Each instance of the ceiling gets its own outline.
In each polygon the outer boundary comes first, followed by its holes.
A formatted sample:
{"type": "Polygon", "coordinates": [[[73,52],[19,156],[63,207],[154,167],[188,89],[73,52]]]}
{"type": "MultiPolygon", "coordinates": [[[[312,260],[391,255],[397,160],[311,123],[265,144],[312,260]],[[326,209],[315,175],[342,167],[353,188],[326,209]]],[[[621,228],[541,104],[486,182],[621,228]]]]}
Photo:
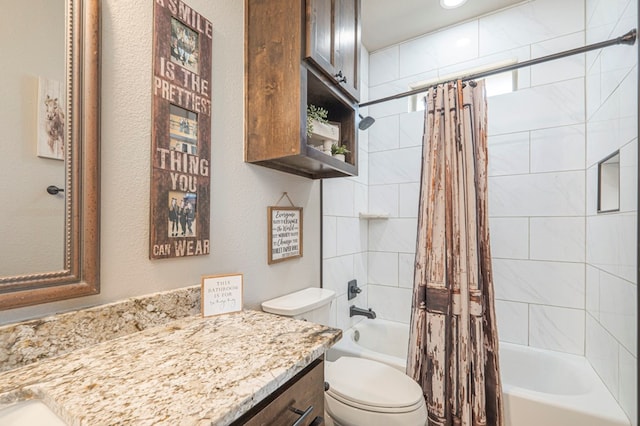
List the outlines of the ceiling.
{"type": "Polygon", "coordinates": [[[469,0],[462,6],[456,9],[443,9],[440,5],[439,0],[400,0],[396,1],[384,0],[362,0],[361,4],[362,32],[362,42],[370,52],[455,24],[506,7],[522,2],[524,0],[469,0]]]}

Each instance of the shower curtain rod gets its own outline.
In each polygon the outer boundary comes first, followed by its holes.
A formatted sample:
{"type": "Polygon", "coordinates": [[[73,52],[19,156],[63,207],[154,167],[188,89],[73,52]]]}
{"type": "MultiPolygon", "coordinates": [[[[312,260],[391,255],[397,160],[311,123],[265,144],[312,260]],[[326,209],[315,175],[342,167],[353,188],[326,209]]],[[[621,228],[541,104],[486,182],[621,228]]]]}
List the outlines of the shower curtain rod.
{"type": "Polygon", "coordinates": [[[422,93],[433,87],[441,84],[459,80],[467,81],[474,80],[505,72],[554,60],[614,45],[623,44],[634,45],[637,35],[637,30],[634,29],[620,37],[561,52],[530,60],[489,70],[452,79],[448,79],[436,82],[426,87],[415,89],[375,100],[369,101],[359,104],[359,107],[364,107],[410,96],[422,93]]]}

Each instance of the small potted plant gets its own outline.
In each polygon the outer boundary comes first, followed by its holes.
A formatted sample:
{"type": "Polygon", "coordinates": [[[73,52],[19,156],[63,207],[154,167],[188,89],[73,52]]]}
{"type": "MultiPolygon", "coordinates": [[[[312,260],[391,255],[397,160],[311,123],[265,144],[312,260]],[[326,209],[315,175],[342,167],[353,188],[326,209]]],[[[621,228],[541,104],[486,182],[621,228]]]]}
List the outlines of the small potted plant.
{"type": "Polygon", "coordinates": [[[307,133],[307,137],[311,137],[314,131],[314,124],[328,124],[327,115],[328,115],[328,111],[322,107],[318,107],[312,104],[307,104],[307,127],[306,131],[307,133]]]}
{"type": "Polygon", "coordinates": [[[323,147],[322,150],[329,155],[332,144],[339,140],[339,126],[334,123],[330,123],[327,118],[328,116],[328,111],[321,107],[316,106],[312,104],[308,104],[307,109],[307,125],[306,132],[308,141],[314,140],[318,143],[322,143],[323,147]]]}
{"type": "Polygon", "coordinates": [[[345,161],[345,154],[350,153],[350,152],[345,145],[341,145],[333,144],[331,148],[331,153],[333,157],[341,161],[345,161]]]}

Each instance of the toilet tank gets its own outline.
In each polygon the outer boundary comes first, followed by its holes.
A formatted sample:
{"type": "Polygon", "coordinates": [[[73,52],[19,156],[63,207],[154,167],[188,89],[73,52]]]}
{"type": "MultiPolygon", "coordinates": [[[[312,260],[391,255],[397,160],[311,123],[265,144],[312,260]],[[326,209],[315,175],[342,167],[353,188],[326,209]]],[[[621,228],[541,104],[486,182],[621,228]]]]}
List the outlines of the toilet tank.
{"type": "Polygon", "coordinates": [[[325,325],[328,325],[330,321],[330,305],[335,296],[335,292],[331,290],[322,288],[312,287],[263,302],[262,309],[267,312],[279,315],[291,317],[325,325]]]}

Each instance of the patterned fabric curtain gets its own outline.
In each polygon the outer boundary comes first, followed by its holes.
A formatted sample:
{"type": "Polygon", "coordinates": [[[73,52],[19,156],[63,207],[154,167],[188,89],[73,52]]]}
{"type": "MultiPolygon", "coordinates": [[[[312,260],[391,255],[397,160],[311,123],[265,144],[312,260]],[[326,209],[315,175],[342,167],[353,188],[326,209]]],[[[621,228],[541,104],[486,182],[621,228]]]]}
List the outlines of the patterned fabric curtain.
{"type": "Polygon", "coordinates": [[[486,99],[483,81],[466,83],[458,81],[433,88],[428,92],[423,147],[423,157],[410,337],[407,373],[422,386],[429,414],[429,425],[503,426],[503,407],[498,357],[498,339],[496,326],[487,209],[487,170],[486,99]]]}

